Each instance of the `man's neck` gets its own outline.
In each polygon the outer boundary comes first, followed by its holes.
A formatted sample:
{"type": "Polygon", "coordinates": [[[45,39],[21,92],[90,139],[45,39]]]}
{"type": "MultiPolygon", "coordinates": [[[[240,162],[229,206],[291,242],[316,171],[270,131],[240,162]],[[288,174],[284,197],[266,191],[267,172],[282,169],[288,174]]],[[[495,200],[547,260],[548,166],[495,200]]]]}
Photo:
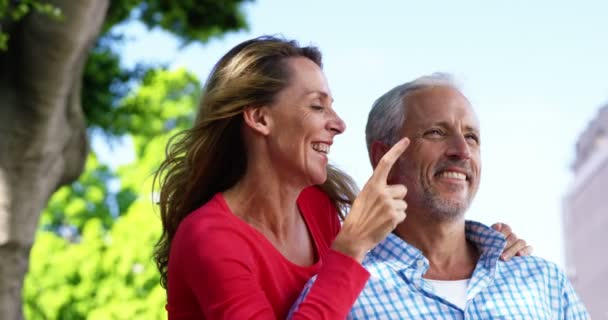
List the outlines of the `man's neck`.
{"type": "Polygon", "coordinates": [[[479,257],[478,251],[473,244],[466,240],[465,231],[465,224],[464,217],[451,221],[429,221],[428,219],[420,218],[426,216],[410,213],[408,213],[408,216],[403,223],[397,226],[394,232],[399,237],[420,250],[429,261],[430,265],[423,278],[439,280],[457,280],[470,278],[473,272],[479,257]]]}

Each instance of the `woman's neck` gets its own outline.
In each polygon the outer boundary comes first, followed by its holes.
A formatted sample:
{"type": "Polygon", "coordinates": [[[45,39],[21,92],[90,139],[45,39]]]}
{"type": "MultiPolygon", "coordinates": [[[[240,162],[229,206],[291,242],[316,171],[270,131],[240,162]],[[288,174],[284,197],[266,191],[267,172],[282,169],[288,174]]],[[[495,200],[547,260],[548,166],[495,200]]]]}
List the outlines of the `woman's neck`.
{"type": "Polygon", "coordinates": [[[304,186],[295,186],[280,180],[278,176],[272,172],[262,172],[266,170],[253,170],[248,170],[244,177],[235,184],[234,186],[223,192],[223,196],[232,212],[248,223],[259,229],[263,228],[265,233],[270,232],[279,239],[284,238],[291,230],[294,225],[302,221],[296,201],[304,186]]]}

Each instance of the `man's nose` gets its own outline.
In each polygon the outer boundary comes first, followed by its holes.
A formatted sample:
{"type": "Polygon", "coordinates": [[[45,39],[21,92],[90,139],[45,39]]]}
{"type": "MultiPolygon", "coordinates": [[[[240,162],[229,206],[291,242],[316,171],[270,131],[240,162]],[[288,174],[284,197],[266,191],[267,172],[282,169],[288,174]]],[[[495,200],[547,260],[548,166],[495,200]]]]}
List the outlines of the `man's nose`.
{"type": "Polygon", "coordinates": [[[472,154],[471,151],[471,147],[468,142],[465,136],[459,134],[452,136],[449,140],[449,145],[446,154],[449,158],[465,159],[463,160],[470,159],[472,154]]]}

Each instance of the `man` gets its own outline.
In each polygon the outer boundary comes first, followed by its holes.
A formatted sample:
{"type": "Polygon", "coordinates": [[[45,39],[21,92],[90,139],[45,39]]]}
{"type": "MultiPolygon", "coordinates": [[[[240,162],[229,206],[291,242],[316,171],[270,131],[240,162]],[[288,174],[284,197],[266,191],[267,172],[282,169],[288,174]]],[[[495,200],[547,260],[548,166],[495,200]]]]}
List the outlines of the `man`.
{"type": "Polygon", "coordinates": [[[449,76],[444,74],[433,74],[396,87],[385,94],[376,101],[370,113],[366,130],[367,147],[373,167],[390,147],[402,137],[409,137],[410,144],[393,168],[387,182],[407,185],[407,218],[382,242],[367,255],[363,263],[372,276],[349,314],[353,319],[588,319],[588,315],[565,275],[554,264],[537,257],[516,257],[506,262],[498,260],[506,242],[500,233],[478,222],[465,221],[465,213],[478,189],[481,169],[479,123],[469,102],[457,88],[449,76]]]}

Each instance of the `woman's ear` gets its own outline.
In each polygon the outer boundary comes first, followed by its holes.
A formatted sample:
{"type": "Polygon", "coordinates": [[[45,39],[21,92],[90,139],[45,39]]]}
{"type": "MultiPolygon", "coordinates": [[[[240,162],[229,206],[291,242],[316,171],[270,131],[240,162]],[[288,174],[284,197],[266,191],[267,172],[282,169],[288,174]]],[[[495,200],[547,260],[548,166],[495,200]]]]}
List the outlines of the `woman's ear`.
{"type": "Polygon", "coordinates": [[[264,107],[246,107],[243,113],[244,123],[249,127],[256,132],[263,135],[268,135],[270,130],[269,129],[269,119],[267,113],[268,109],[264,107]]]}

